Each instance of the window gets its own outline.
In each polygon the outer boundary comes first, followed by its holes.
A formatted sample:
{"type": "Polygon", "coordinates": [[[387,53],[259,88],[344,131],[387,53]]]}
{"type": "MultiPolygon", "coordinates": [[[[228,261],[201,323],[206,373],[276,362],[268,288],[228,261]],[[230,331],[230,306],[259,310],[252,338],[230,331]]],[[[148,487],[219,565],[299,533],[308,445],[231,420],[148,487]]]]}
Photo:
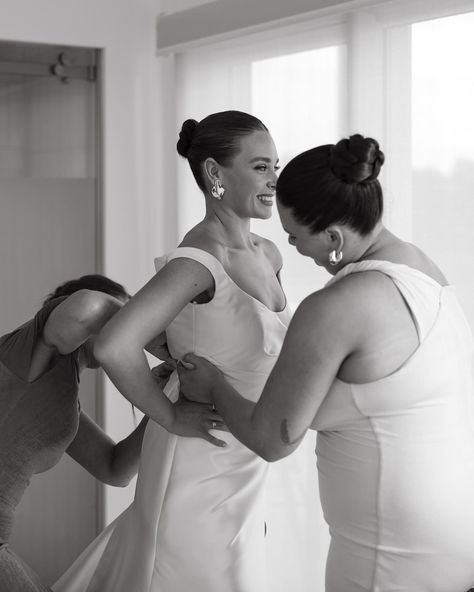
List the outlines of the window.
{"type": "Polygon", "coordinates": [[[474,249],[474,234],[470,231],[473,209],[474,169],[474,111],[474,70],[469,56],[474,55],[474,12],[417,23],[412,26],[412,140],[413,236],[414,242],[429,253],[457,288],[459,297],[474,329],[474,280],[471,272],[474,249]]]}
{"type": "MultiPolygon", "coordinates": [[[[474,23],[474,0],[454,0],[450,3],[406,2],[370,2],[359,8],[335,7],[330,14],[285,27],[176,53],[173,79],[168,92],[176,99],[175,126],[164,142],[165,150],[175,145],[177,130],[187,116],[199,119],[214,111],[233,108],[253,112],[267,124],[276,142],[282,165],[293,155],[313,145],[337,141],[340,137],[357,132],[376,137],[387,156],[381,176],[385,197],[385,224],[402,238],[415,241],[435,259],[456,286],[474,328],[474,302],[471,297],[473,287],[464,271],[473,248],[468,227],[470,205],[468,199],[474,187],[471,141],[474,129],[474,116],[470,107],[473,102],[474,74],[469,60],[474,48],[471,33],[474,23]]],[[[252,229],[274,240],[282,251],[285,262],[282,275],[291,305],[296,306],[305,295],[324,285],[328,274],[299,256],[288,246],[275,211],[271,222],[255,221],[252,229]]],[[[178,159],[176,179],[177,239],[203,215],[203,202],[184,160],[178,159]]]]}

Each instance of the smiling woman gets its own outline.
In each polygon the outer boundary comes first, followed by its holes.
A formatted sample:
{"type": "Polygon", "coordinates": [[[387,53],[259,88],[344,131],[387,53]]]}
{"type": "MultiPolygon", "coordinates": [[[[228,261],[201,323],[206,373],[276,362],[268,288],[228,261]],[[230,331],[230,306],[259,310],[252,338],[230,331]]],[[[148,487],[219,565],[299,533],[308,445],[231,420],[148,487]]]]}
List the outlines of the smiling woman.
{"type": "MultiPolygon", "coordinates": [[[[188,159],[193,175],[205,198],[206,214],[186,235],[178,248],[156,261],[157,274],[125,307],[118,323],[110,323],[97,344],[96,354],[123,394],[138,404],[140,398],[154,398],[159,394],[154,386],[147,387],[142,348],[156,335],[166,331],[169,351],[177,361],[190,349],[213,360],[245,399],[256,401],[278,355],[291,316],[278,276],[282,263],[278,248],[270,241],[249,231],[251,218],[269,219],[275,191],[278,156],[273,140],[262,121],[240,111],[225,111],[208,116],[200,122],[188,119],[183,124],[177,146],[179,154],[188,159]]],[[[269,591],[267,578],[265,490],[268,464],[227,432],[219,415],[209,406],[209,424],[200,439],[181,437],[190,434],[176,428],[176,417],[172,412],[164,428],[150,421],[145,437],[140,471],[134,503],[94,544],[54,589],[58,591],[121,592],[220,592],[224,590],[269,591]]],[[[179,383],[175,374],[166,393],[173,403],[179,398],[179,383]]]]}

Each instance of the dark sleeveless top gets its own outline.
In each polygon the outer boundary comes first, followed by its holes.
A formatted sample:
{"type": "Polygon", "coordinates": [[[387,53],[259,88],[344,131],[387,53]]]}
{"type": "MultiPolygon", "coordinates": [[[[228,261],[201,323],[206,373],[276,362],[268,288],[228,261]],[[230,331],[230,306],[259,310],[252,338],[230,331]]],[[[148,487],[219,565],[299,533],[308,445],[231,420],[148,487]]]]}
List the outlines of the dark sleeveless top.
{"type": "Polygon", "coordinates": [[[41,336],[46,322],[52,310],[67,297],[55,299],[43,307],[34,318],[7,335],[0,337],[0,542],[6,542],[10,534],[15,510],[33,474],[47,470],[57,463],[77,432],[79,420],[78,393],[79,376],[78,350],[70,354],[59,356],[55,364],[31,383],[27,379],[36,343],[41,336]]]}

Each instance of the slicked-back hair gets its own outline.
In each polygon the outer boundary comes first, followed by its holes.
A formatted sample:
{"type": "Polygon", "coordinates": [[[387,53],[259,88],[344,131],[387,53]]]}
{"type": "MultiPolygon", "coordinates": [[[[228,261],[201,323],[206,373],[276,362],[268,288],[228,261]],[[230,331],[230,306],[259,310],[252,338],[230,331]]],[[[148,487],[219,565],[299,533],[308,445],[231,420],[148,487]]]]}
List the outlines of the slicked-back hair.
{"type": "Polygon", "coordinates": [[[252,115],[239,111],[231,110],[211,114],[199,122],[193,119],[186,120],[182,126],[177,145],[177,150],[180,155],[188,160],[193,175],[200,189],[205,193],[206,189],[202,166],[207,158],[212,158],[222,166],[227,166],[240,151],[242,138],[256,131],[268,131],[267,127],[257,118],[252,115]]]}

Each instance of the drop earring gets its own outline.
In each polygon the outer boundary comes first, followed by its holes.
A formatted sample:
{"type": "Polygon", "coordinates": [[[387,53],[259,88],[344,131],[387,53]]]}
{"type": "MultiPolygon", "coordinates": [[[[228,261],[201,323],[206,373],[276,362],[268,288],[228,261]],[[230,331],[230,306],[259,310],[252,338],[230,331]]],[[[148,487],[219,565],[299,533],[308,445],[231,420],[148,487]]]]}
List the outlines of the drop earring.
{"type": "Polygon", "coordinates": [[[340,251],[336,251],[336,249],[334,249],[329,253],[328,260],[329,258],[329,263],[331,266],[335,266],[341,262],[343,258],[343,254],[342,250],[340,251]]]}
{"type": "Polygon", "coordinates": [[[218,200],[222,200],[222,198],[225,192],[225,189],[221,183],[218,179],[216,179],[211,189],[211,195],[218,200]]]}

